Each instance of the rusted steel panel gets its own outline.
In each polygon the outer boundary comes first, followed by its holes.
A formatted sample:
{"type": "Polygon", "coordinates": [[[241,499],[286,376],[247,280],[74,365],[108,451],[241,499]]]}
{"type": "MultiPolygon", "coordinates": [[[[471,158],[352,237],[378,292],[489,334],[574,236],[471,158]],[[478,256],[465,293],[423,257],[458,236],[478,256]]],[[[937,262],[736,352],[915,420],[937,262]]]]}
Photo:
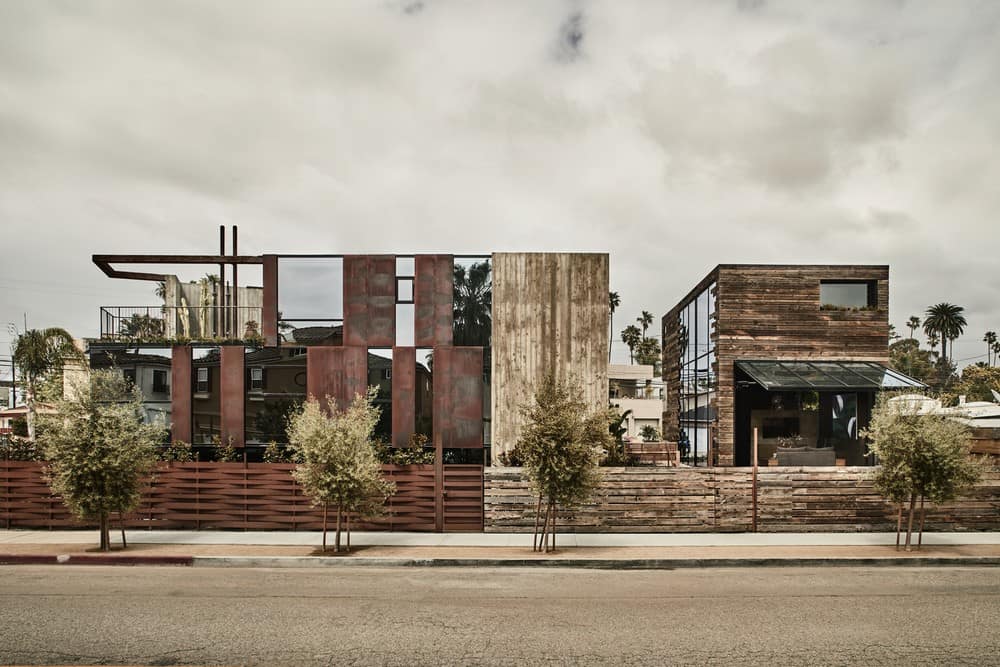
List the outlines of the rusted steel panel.
{"type": "Polygon", "coordinates": [[[368,347],[391,347],[395,344],[396,256],[368,256],[368,318],[366,343],[368,347]]]}
{"type": "Polygon", "coordinates": [[[223,444],[231,438],[234,446],[243,448],[245,437],[245,349],[242,345],[238,346],[221,346],[220,395],[221,427],[223,444]]]}
{"type": "Polygon", "coordinates": [[[340,393],[339,388],[342,384],[343,377],[342,356],[343,347],[335,346],[312,346],[307,349],[307,396],[316,398],[324,408],[328,407],[328,398],[335,399],[340,393]]]}
{"type": "Polygon", "coordinates": [[[483,448],[483,347],[435,347],[434,352],[434,412],[433,416],[435,439],[439,436],[443,448],[483,448]]]}
{"type": "Polygon", "coordinates": [[[265,344],[270,347],[277,346],[279,341],[278,332],[278,266],[277,255],[264,255],[262,271],[263,279],[262,312],[261,332],[265,340],[265,344]]]}
{"type": "Polygon", "coordinates": [[[363,394],[367,391],[368,381],[368,358],[367,347],[344,347],[342,352],[343,358],[343,378],[339,393],[337,397],[343,407],[347,405],[354,399],[356,394],[363,394]]]}
{"type": "Polygon", "coordinates": [[[415,344],[419,347],[450,346],[453,342],[453,275],[454,259],[452,255],[417,255],[415,260],[414,296],[415,306],[415,344]]]}
{"type": "Polygon", "coordinates": [[[392,441],[394,446],[399,447],[407,446],[410,436],[415,430],[416,351],[414,347],[395,347],[393,351],[392,368],[392,441]]]}
{"type": "Polygon", "coordinates": [[[395,257],[390,255],[355,255],[344,257],[344,344],[348,346],[391,347],[395,341],[395,257]]]}
{"type": "Polygon", "coordinates": [[[366,345],[368,314],[368,288],[367,283],[368,267],[367,256],[350,255],[343,258],[343,301],[344,319],[343,328],[344,344],[353,346],[366,345]]]}
{"type": "Polygon", "coordinates": [[[192,350],[189,346],[174,346],[172,350],[171,379],[171,439],[190,443],[192,438],[192,350]]]}

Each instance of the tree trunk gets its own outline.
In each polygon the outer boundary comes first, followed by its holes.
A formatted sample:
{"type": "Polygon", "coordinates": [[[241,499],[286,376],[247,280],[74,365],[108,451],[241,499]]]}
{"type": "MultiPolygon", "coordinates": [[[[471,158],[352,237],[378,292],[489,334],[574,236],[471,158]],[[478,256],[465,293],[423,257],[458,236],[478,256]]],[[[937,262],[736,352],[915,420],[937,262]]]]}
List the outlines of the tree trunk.
{"type": "Polygon", "coordinates": [[[341,539],[342,517],[342,504],[338,502],[337,508],[335,542],[335,553],[341,553],[341,539]]]}
{"type": "Polygon", "coordinates": [[[901,501],[897,506],[897,521],[896,544],[896,550],[898,551],[900,546],[903,505],[901,501]]]}
{"type": "Polygon", "coordinates": [[[911,493],[910,498],[908,516],[908,524],[905,542],[905,551],[910,552],[911,550],[911,542],[913,523],[916,501],[916,494],[911,493]]]}
{"type": "Polygon", "coordinates": [[[546,509],[543,518],[539,547],[539,552],[547,551],[548,540],[549,512],[550,505],[547,502],[545,508],[546,509]]]}
{"type": "Polygon", "coordinates": [[[127,549],[126,533],[125,518],[125,513],[119,510],[120,522],[120,526],[122,542],[122,546],[123,550],[127,549]]]}
{"type": "Polygon", "coordinates": [[[925,514],[925,498],[922,494],[920,500],[920,517],[917,547],[918,551],[922,545],[922,536],[924,528],[925,514]]]}
{"type": "Polygon", "coordinates": [[[557,518],[557,507],[555,503],[553,503],[552,508],[552,551],[555,552],[556,548],[556,540],[557,518]]]}
{"type": "Polygon", "coordinates": [[[542,496],[540,493],[536,507],[536,511],[534,527],[533,542],[533,551],[535,552],[539,551],[539,528],[542,500],[542,496]]]}
{"type": "Polygon", "coordinates": [[[26,416],[29,442],[36,443],[36,424],[34,383],[26,379],[25,386],[25,404],[27,409],[26,416]]]}
{"type": "Polygon", "coordinates": [[[328,502],[324,502],[323,507],[323,526],[322,547],[322,551],[325,553],[327,549],[327,537],[328,515],[328,502]]]}
{"type": "Polygon", "coordinates": [[[347,511],[346,516],[346,551],[349,553],[351,549],[351,513],[347,511]]]}
{"type": "Polygon", "coordinates": [[[107,512],[102,512],[100,515],[100,551],[109,551],[110,546],[109,529],[109,517],[107,512]]]}

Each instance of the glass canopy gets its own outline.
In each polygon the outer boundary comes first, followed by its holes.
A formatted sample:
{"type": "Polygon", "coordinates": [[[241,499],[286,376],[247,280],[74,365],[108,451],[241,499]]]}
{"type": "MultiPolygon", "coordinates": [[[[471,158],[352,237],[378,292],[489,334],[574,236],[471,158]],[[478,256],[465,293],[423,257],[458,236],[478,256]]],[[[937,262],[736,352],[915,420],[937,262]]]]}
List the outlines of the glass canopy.
{"type": "Polygon", "coordinates": [[[746,360],[734,362],[736,366],[767,391],[798,390],[869,390],[925,388],[925,384],[875,362],[855,361],[789,361],[767,360],[746,360]]]}

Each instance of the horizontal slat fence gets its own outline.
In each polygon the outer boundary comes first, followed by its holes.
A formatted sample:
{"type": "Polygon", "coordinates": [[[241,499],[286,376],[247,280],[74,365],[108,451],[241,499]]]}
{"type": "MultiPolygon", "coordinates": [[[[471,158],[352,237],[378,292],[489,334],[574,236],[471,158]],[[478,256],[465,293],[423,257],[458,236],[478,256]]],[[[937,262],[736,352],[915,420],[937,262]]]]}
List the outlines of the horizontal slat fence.
{"type": "MultiPolygon", "coordinates": [[[[602,481],[592,502],[559,514],[560,529],[572,532],[742,532],[752,530],[752,474],[750,468],[634,468],[602,468],[602,481]]],[[[764,532],[866,531],[895,529],[895,508],[878,496],[870,480],[872,468],[770,467],[758,470],[758,530],[764,532]]],[[[533,529],[537,497],[533,497],[520,468],[487,468],[485,474],[486,532],[528,532],[533,529]]],[[[986,472],[981,482],[958,501],[937,507],[927,506],[927,530],[1000,530],[1000,470],[986,472]]]]}
{"type": "MultiPolygon", "coordinates": [[[[191,463],[160,464],[147,485],[140,507],[126,517],[126,524],[133,528],[276,530],[314,530],[322,528],[322,510],[313,507],[291,475],[293,464],[191,463]]],[[[0,461],[0,526],[8,528],[68,528],[88,525],[74,519],[58,497],[52,495],[43,477],[43,464],[34,462],[0,461]]],[[[383,465],[383,474],[396,484],[396,493],[386,501],[386,515],[365,521],[355,521],[352,527],[366,530],[435,531],[434,465],[383,465]]],[[[454,495],[454,502],[445,501],[445,530],[482,530],[482,466],[468,465],[444,466],[444,496],[454,495]],[[478,524],[475,519],[478,497],[478,524]]]]}

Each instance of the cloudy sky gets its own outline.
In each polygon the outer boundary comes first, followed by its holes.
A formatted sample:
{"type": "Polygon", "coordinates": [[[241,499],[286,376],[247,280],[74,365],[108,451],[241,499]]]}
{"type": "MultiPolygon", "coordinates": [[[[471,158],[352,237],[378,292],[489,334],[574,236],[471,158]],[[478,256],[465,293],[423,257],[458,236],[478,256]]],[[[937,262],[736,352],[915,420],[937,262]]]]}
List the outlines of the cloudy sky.
{"type": "Polygon", "coordinates": [[[745,0],[723,2],[359,0],[355,2],[54,2],[7,0],[0,4],[0,326],[0,352],[7,353],[6,321],[67,328],[80,337],[97,335],[99,305],[154,303],[149,283],[108,280],[90,261],[91,253],[208,253],[218,250],[218,224],[239,224],[241,251],[316,253],[529,250],[610,251],[612,288],[623,296],[616,329],[645,309],[659,317],[718,262],[887,263],[892,266],[891,318],[898,328],[933,302],[950,301],[966,307],[969,329],[956,346],[956,360],[984,355],[983,331],[1000,329],[996,222],[1000,205],[1000,2],[781,2],[745,0]]]}

